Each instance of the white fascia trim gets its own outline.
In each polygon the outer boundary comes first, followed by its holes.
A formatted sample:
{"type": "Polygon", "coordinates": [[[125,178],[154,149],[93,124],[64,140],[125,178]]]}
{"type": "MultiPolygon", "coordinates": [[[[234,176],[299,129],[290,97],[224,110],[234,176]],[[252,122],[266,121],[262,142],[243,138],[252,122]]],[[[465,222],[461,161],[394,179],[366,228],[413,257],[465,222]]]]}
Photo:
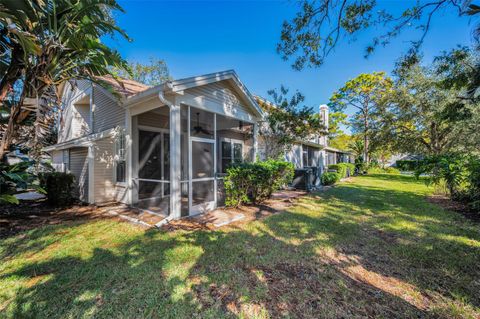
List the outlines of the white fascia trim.
{"type": "Polygon", "coordinates": [[[114,135],[113,134],[118,128],[113,128],[104,131],[75,139],[43,148],[43,152],[49,152],[51,151],[67,149],[73,147],[84,147],[91,145],[91,141],[92,142],[114,135]]]}
{"type": "Polygon", "coordinates": [[[184,90],[217,82],[230,79],[234,81],[236,86],[237,86],[251,105],[261,118],[263,118],[264,113],[257,103],[254,97],[240,80],[235,71],[231,70],[219,72],[200,76],[196,76],[164,83],[141,92],[125,100],[124,105],[127,107],[132,107],[142,101],[152,97],[160,95],[164,96],[165,94],[172,93],[182,94],[184,90]]]}

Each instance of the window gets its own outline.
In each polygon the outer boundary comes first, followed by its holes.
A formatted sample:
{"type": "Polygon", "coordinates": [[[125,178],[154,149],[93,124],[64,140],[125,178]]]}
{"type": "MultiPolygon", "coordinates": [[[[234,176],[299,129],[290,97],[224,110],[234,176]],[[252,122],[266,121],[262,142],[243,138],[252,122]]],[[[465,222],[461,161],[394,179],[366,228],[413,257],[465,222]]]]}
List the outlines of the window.
{"type": "Polygon", "coordinates": [[[69,150],[63,150],[62,155],[62,162],[63,166],[62,168],[63,172],[68,172],[70,170],[69,159],[69,150]]]}
{"type": "Polygon", "coordinates": [[[302,145],[302,162],[304,167],[313,167],[318,166],[317,160],[318,156],[318,149],[315,148],[310,146],[304,145],[302,145]]]}
{"type": "Polygon", "coordinates": [[[126,152],[125,147],[126,143],[125,134],[126,133],[122,132],[118,135],[116,142],[115,153],[115,161],[116,177],[115,179],[117,183],[124,183],[126,180],[126,163],[125,156],[126,152]]]}
{"type": "Polygon", "coordinates": [[[308,147],[304,145],[302,145],[302,159],[303,167],[305,167],[309,166],[308,157],[309,153],[308,155],[308,147]]]}
{"type": "Polygon", "coordinates": [[[224,139],[226,140],[221,141],[221,172],[226,174],[226,170],[234,163],[239,163],[243,162],[243,142],[228,139],[224,139]]]}

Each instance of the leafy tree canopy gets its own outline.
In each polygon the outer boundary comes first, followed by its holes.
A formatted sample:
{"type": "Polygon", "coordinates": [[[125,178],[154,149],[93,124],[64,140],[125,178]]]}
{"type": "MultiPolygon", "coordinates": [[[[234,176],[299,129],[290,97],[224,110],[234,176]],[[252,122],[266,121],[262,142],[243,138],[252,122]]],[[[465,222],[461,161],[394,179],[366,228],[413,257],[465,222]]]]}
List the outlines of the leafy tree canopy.
{"type": "Polygon", "coordinates": [[[262,137],[268,140],[266,144],[268,149],[266,151],[268,158],[276,158],[283,153],[295,141],[306,139],[312,136],[317,136],[320,134],[327,134],[325,127],[320,118],[319,114],[315,112],[313,107],[304,105],[305,96],[297,91],[291,95],[288,89],[281,85],[280,90],[274,89],[268,92],[274,103],[270,103],[260,100],[260,105],[267,113],[266,121],[259,131],[262,137]]]}
{"type": "Polygon", "coordinates": [[[20,0],[2,0],[0,6],[0,107],[6,108],[10,114],[8,125],[2,129],[2,139],[0,147],[0,159],[10,147],[19,124],[23,123],[31,113],[31,109],[25,108],[23,104],[26,98],[34,99],[40,107],[35,113],[34,130],[24,135],[35,141],[49,129],[52,117],[50,112],[57,101],[57,85],[71,79],[85,78],[106,86],[97,76],[111,74],[111,67],[128,69],[128,66],[119,53],[102,43],[101,37],[118,35],[128,39],[126,33],[118,27],[113,17],[114,12],[124,12],[115,0],[46,0],[42,1],[20,0]],[[10,105],[7,101],[13,101],[10,105]]]}
{"type": "Polygon", "coordinates": [[[344,86],[334,93],[330,99],[330,108],[335,112],[343,112],[348,108],[352,108],[356,111],[350,118],[349,123],[354,133],[361,134],[364,140],[364,160],[369,161],[369,153],[373,151],[376,145],[370,142],[378,140],[377,133],[381,131],[380,126],[384,123],[380,120],[385,112],[385,104],[389,96],[392,92],[393,83],[392,79],[386,76],[385,72],[374,72],[370,74],[361,74],[355,78],[346,82],[344,86]]]}
{"type": "MultiPolygon", "coordinates": [[[[341,39],[346,37],[350,40],[355,40],[356,36],[363,31],[380,29],[385,31],[374,36],[366,47],[366,55],[372,54],[376,47],[388,45],[392,39],[398,36],[406,29],[417,29],[421,31],[419,37],[411,41],[411,51],[417,51],[421,46],[426,35],[429,30],[432,19],[435,14],[447,10],[452,10],[461,15],[474,15],[480,13],[480,7],[471,3],[471,0],[443,0],[419,1],[411,2],[402,0],[395,3],[402,7],[400,14],[380,9],[376,0],[300,0],[299,5],[299,10],[291,21],[284,21],[281,33],[280,41],[277,46],[277,52],[286,60],[293,59],[292,68],[299,70],[308,67],[316,67],[322,65],[325,59],[333,50],[341,39]]],[[[480,27],[476,27],[476,34],[479,34],[480,27]]]]}
{"type": "Polygon", "coordinates": [[[394,94],[390,96],[389,108],[385,120],[389,130],[390,138],[396,145],[396,150],[417,154],[437,155],[455,151],[477,152],[480,148],[480,105],[478,99],[467,98],[470,91],[470,76],[464,76],[475,70],[473,66],[478,65],[479,58],[477,51],[472,51],[467,48],[460,48],[444,53],[438,57],[429,65],[423,65],[420,57],[408,61],[402,60],[397,64],[394,94]]]}
{"type": "Polygon", "coordinates": [[[151,58],[148,63],[144,64],[139,62],[129,62],[129,70],[122,68],[113,68],[113,73],[118,76],[124,78],[129,79],[148,85],[153,86],[158,85],[172,79],[170,75],[169,70],[165,61],[157,58],[151,58]]]}

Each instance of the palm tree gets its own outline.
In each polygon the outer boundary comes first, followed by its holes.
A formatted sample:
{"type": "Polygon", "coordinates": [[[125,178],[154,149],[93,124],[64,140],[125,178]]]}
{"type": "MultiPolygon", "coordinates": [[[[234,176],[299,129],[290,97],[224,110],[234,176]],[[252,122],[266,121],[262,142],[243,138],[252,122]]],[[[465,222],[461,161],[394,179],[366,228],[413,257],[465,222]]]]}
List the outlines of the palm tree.
{"type": "MultiPolygon", "coordinates": [[[[15,130],[18,124],[25,120],[32,110],[24,107],[25,98],[33,99],[39,106],[41,101],[50,100],[50,103],[43,103],[41,110],[50,109],[52,99],[58,103],[56,87],[63,82],[73,79],[87,79],[105,86],[105,82],[99,81],[97,76],[111,74],[111,67],[128,69],[126,61],[114,50],[108,47],[100,41],[102,36],[112,36],[116,34],[128,39],[126,33],[117,26],[112,16],[113,11],[124,11],[115,0],[2,0],[0,4],[0,71],[2,75],[0,82],[0,107],[7,107],[10,112],[7,126],[3,133],[0,148],[0,158],[2,158],[11,145],[15,130]],[[12,100],[12,96],[18,97],[12,100]]],[[[36,111],[36,124],[44,123],[43,117],[45,113],[36,111]]],[[[37,130],[42,125],[37,125],[35,139],[43,132],[37,130]]]]}

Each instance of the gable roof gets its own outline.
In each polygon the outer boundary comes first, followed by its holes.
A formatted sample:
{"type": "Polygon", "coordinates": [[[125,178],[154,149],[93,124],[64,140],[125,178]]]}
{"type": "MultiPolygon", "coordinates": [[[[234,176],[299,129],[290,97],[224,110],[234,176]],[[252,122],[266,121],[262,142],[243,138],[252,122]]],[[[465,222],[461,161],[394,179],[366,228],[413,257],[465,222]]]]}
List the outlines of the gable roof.
{"type": "Polygon", "coordinates": [[[258,104],[255,98],[241,81],[234,70],[228,70],[219,72],[185,78],[166,82],[157,86],[149,88],[134,95],[127,97],[125,104],[132,104],[137,103],[146,98],[157,94],[161,91],[175,93],[180,93],[188,89],[213,83],[227,80],[233,83],[233,86],[236,92],[245,99],[259,116],[263,116],[263,111],[258,104]]]}

